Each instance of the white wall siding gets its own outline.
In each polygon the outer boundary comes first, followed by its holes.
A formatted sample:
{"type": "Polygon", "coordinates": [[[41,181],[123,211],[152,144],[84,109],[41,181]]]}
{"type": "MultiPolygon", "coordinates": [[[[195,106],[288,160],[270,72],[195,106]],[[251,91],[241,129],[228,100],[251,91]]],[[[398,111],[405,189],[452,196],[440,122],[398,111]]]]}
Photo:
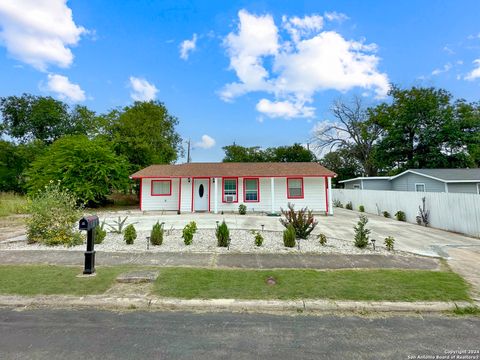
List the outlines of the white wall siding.
{"type": "MultiPolygon", "coordinates": [[[[312,210],[317,212],[326,211],[325,179],[322,177],[309,177],[303,179],[304,183],[304,199],[288,199],[286,178],[275,178],[275,182],[274,186],[275,190],[274,195],[275,211],[280,211],[280,208],[286,208],[289,202],[295,205],[297,209],[301,207],[307,207],[312,210]]],[[[222,203],[222,189],[223,185],[222,178],[216,178],[217,184],[217,196],[218,212],[237,212],[239,204],[245,204],[247,207],[247,211],[264,212],[271,212],[271,178],[259,178],[260,202],[244,202],[243,183],[243,178],[238,178],[238,202],[234,203],[222,203]]],[[[151,184],[152,180],[164,180],[159,178],[153,179],[142,179],[142,209],[146,211],[155,210],[178,211],[178,191],[179,179],[176,178],[172,179],[172,193],[170,196],[151,196],[151,184]]],[[[182,179],[181,202],[181,212],[191,212],[192,190],[192,179],[189,184],[187,177],[182,179]]],[[[210,211],[213,212],[215,207],[214,203],[215,199],[215,184],[210,179],[210,211]]]]}
{"type": "MultiPolygon", "coordinates": [[[[142,181],[142,197],[141,202],[142,206],[142,210],[178,210],[178,179],[171,179],[157,178],[153,179],[149,178],[143,178],[142,181]],[[167,196],[151,196],[151,188],[152,180],[171,180],[172,184],[171,195],[167,196]]],[[[183,192],[182,195],[183,198],[183,192]]]]}
{"type": "Polygon", "coordinates": [[[393,216],[399,210],[405,212],[407,221],[412,223],[416,223],[416,217],[419,211],[419,207],[422,203],[422,197],[426,197],[426,209],[430,211],[430,223],[432,227],[461,233],[476,237],[480,237],[480,195],[469,194],[430,192],[424,193],[401,191],[354,190],[340,189],[333,189],[333,199],[341,201],[343,205],[351,201],[354,209],[358,209],[360,205],[364,205],[366,213],[378,214],[378,212],[388,211],[393,216]]]}

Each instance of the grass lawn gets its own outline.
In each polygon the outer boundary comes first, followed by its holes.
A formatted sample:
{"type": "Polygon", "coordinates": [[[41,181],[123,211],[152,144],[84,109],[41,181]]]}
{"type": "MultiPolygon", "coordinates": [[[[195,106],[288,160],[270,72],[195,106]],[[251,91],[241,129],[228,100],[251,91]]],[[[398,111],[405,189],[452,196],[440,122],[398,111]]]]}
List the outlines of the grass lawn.
{"type": "Polygon", "coordinates": [[[6,216],[16,214],[22,214],[26,213],[26,207],[27,201],[24,196],[18,195],[11,193],[0,193],[0,216],[6,216]]]}
{"type": "Polygon", "coordinates": [[[449,271],[363,270],[348,270],[326,271],[304,270],[222,270],[191,268],[168,268],[160,270],[160,275],[154,286],[155,294],[165,297],[174,297],[190,299],[195,298],[278,299],[302,299],[371,300],[410,301],[432,301],[471,300],[468,294],[469,286],[459,275],[449,271]],[[277,285],[266,285],[266,279],[272,275],[277,281],[277,285]]]}
{"type": "Polygon", "coordinates": [[[76,276],[82,273],[83,268],[77,266],[75,267],[39,265],[0,265],[0,294],[36,295],[67,294],[76,295],[99,294],[105,292],[113,283],[117,275],[129,268],[122,267],[101,267],[96,269],[97,276],[88,278],[77,278],[76,276]]]}

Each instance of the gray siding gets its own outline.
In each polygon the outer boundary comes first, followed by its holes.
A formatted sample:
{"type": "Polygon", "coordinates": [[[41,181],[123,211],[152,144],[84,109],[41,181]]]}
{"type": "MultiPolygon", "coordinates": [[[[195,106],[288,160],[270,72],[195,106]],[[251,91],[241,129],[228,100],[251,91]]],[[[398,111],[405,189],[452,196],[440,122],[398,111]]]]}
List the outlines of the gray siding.
{"type": "Polygon", "coordinates": [[[425,184],[426,192],[445,192],[445,183],[419,175],[410,173],[405,174],[392,180],[391,179],[392,186],[392,190],[399,191],[411,191],[415,192],[415,183],[421,183],[425,184]]]}
{"type": "Polygon", "coordinates": [[[451,193],[465,193],[478,194],[478,190],[477,185],[479,183],[449,183],[448,186],[448,192],[451,193]]]}
{"type": "Polygon", "coordinates": [[[363,189],[366,190],[391,190],[391,184],[390,180],[386,179],[382,180],[380,179],[376,179],[378,180],[363,180],[363,189]]]}
{"type": "Polygon", "coordinates": [[[359,180],[355,180],[357,181],[352,181],[344,183],[345,187],[345,189],[354,189],[354,185],[358,185],[360,188],[361,190],[361,181],[359,180]]]}

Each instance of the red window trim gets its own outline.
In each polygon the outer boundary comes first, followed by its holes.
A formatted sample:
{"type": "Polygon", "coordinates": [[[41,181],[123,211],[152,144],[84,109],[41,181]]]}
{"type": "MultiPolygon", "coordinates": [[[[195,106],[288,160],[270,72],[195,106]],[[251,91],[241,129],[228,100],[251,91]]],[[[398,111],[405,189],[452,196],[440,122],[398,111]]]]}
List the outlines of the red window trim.
{"type": "Polygon", "coordinates": [[[303,199],[304,197],[304,183],[303,178],[287,178],[287,189],[286,187],[287,194],[287,198],[290,199],[303,199]],[[301,195],[299,196],[290,196],[289,191],[289,181],[291,180],[300,180],[301,182],[301,195]]]}
{"type": "Polygon", "coordinates": [[[259,178],[255,177],[246,177],[244,178],[243,179],[243,201],[249,203],[261,202],[260,201],[260,191],[259,178]],[[246,180],[256,180],[257,184],[257,200],[246,200],[246,180]]]}
{"type": "Polygon", "coordinates": [[[163,179],[159,180],[152,180],[151,183],[151,196],[171,196],[172,192],[172,180],[168,179],[163,179]],[[169,193],[167,194],[155,194],[154,191],[154,182],[169,182],[169,193]]]}
{"type": "Polygon", "coordinates": [[[222,203],[227,203],[225,200],[225,196],[224,189],[225,191],[224,184],[224,180],[236,180],[236,201],[231,202],[234,203],[238,203],[239,195],[238,181],[238,177],[222,177],[222,203]]]}

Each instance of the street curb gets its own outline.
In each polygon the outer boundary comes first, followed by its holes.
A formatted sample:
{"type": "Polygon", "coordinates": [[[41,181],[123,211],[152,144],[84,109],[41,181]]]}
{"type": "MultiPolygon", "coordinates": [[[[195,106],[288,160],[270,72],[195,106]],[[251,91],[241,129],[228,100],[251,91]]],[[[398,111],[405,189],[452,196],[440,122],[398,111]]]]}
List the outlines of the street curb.
{"type": "Polygon", "coordinates": [[[95,308],[117,310],[193,311],[218,312],[285,313],[311,313],[352,312],[361,313],[365,312],[382,313],[437,313],[454,310],[458,307],[480,306],[479,302],[469,302],[465,301],[453,302],[406,302],[364,301],[304,300],[247,300],[225,299],[184,299],[149,297],[116,297],[101,295],[90,295],[81,297],[49,295],[32,297],[16,296],[0,296],[0,307],[27,308],[95,308]]]}

